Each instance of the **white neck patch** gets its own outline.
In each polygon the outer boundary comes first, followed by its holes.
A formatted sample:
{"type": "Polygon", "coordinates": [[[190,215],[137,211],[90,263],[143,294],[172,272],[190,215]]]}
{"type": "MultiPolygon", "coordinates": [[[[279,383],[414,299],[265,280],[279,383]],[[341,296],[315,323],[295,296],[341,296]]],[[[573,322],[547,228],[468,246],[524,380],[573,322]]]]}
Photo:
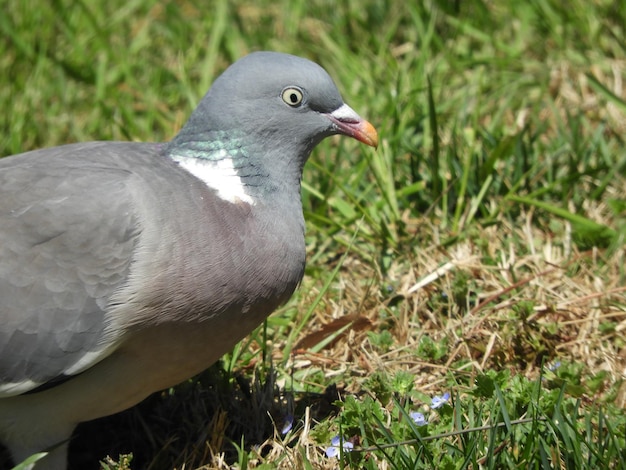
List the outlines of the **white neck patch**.
{"type": "Polygon", "coordinates": [[[244,184],[234,168],[232,158],[225,150],[221,149],[218,153],[218,158],[214,160],[172,155],[172,159],[177,162],[180,166],[196,177],[203,181],[207,186],[215,190],[220,198],[232,203],[244,202],[255,206],[255,201],[246,193],[244,184]]]}

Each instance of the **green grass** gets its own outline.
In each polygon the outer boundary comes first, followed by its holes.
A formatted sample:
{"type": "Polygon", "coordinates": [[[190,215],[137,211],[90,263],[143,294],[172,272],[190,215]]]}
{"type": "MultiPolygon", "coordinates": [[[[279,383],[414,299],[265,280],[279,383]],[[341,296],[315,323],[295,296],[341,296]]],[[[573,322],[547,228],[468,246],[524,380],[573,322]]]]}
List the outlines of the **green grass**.
{"type": "Polygon", "coordinates": [[[25,2],[5,0],[0,18],[0,106],[0,156],[76,141],[101,140],[166,141],[176,133],[217,74],[236,59],[253,50],[270,49],[302,55],[321,63],[334,76],[347,102],[377,127],[382,141],[377,151],[344,139],[329,139],[317,147],[305,171],[303,188],[308,250],[307,276],[293,300],[208,372],[121,415],[79,427],[73,458],[94,462],[132,452],[132,461],[108,461],[104,468],[256,468],[506,468],[626,468],[626,272],[625,267],[626,203],[626,40],[626,12],[613,0],[433,1],[427,2],[357,1],[210,2],[78,1],[25,2]],[[324,456],[332,437],[339,434],[355,446],[336,459],[324,456]],[[448,391],[453,398],[440,409],[430,409],[431,397],[448,391]],[[287,414],[295,416],[293,429],[284,436],[277,432],[287,414]],[[410,411],[423,411],[429,425],[417,427],[409,417],[410,411]],[[558,361],[563,364],[551,372],[546,366],[558,361]]]}

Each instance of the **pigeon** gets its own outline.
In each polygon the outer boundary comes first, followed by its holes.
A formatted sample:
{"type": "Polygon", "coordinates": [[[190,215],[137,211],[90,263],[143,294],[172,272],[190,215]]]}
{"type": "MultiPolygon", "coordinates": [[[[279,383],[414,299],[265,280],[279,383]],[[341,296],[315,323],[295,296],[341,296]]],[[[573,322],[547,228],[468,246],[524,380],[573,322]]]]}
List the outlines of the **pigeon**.
{"type": "Polygon", "coordinates": [[[379,138],[373,126],[345,104],[334,82],[322,67],[304,58],[273,52],[254,52],[233,63],[214,82],[179,133],[168,143],[108,142],[75,143],[0,158],[0,440],[17,464],[34,453],[48,452],[35,469],[66,469],[68,443],[77,424],[128,409],[154,392],[171,387],[205,370],[291,297],[303,276],[305,264],[304,222],[300,190],[303,167],[314,147],[327,136],[343,134],[376,148],[379,138]]]}

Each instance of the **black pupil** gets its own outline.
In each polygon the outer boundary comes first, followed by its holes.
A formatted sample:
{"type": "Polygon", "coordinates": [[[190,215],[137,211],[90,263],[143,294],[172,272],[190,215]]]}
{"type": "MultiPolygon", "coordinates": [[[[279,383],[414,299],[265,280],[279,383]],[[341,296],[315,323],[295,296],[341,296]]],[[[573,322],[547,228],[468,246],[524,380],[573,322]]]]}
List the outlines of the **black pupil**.
{"type": "Polygon", "coordinates": [[[291,103],[296,104],[298,101],[298,95],[295,93],[291,93],[289,97],[291,103]]]}

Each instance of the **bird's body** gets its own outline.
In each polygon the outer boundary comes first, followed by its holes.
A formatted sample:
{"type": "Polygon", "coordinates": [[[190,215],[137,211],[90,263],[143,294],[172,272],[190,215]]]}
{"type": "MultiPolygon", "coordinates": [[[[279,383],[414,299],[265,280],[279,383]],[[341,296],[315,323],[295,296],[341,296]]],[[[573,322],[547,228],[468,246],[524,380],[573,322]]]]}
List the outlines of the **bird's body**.
{"type": "Polygon", "coordinates": [[[326,135],[345,133],[375,146],[375,130],[344,104],[329,77],[320,67],[303,59],[276,53],[255,53],[238,62],[219,78],[179,134],[168,144],[93,142],[33,151],[0,160],[0,441],[9,447],[15,460],[58,445],[41,464],[41,468],[65,468],[66,442],[76,424],[127,409],[151,393],[176,384],[208,367],[290,297],[303,276],[305,259],[304,226],[300,198],[301,170],[313,147],[326,135]]]}

